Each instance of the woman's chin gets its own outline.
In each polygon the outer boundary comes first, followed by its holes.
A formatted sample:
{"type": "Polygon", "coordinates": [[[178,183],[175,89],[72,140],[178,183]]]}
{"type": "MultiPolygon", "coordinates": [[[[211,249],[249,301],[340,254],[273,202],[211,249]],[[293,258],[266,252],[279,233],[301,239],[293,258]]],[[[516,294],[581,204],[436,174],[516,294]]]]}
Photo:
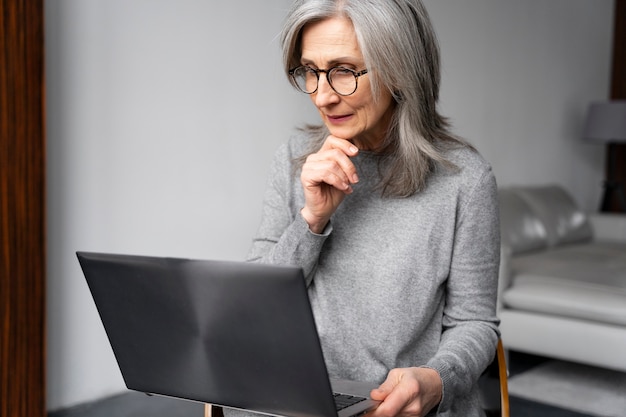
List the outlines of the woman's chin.
{"type": "Polygon", "coordinates": [[[337,128],[337,127],[330,124],[326,123],[326,126],[331,135],[332,135],[338,138],[348,140],[353,140],[356,135],[356,132],[352,131],[353,130],[347,129],[337,128]]]}

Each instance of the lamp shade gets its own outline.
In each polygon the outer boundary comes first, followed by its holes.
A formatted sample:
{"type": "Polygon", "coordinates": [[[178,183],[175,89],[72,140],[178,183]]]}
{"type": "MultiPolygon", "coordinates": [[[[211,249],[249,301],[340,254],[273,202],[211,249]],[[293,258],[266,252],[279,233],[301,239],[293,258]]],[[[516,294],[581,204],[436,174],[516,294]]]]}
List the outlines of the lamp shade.
{"type": "Polygon", "coordinates": [[[601,142],[626,142],[626,100],[614,100],[616,101],[596,102],[590,104],[588,111],[583,138],[587,140],[601,142]]]}

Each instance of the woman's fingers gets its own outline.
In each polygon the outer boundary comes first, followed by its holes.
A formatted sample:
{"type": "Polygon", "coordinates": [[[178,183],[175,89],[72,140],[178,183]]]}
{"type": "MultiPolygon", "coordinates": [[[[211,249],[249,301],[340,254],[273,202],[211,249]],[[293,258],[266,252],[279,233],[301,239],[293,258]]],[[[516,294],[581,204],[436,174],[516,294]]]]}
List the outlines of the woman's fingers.
{"type": "Polygon", "coordinates": [[[358,175],[355,167],[350,158],[358,154],[358,148],[353,144],[346,140],[337,138],[332,135],[328,137],[319,151],[309,156],[303,168],[303,173],[306,169],[306,179],[309,186],[318,183],[325,183],[333,186],[340,190],[348,190],[350,185],[358,182],[358,175]]]}
{"type": "Polygon", "coordinates": [[[352,163],[340,150],[334,149],[323,151],[309,156],[303,168],[302,175],[302,183],[305,188],[315,187],[324,183],[332,186],[341,191],[348,191],[355,181],[356,172],[352,163]]]}
{"type": "Polygon", "coordinates": [[[336,161],[337,161],[349,180],[353,184],[358,182],[358,175],[355,167],[349,158],[356,156],[359,151],[357,147],[354,144],[347,140],[338,138],[331,135],[326,140],[318,153],[318,154],[325,155],[328,151],[330,157],[336,157],[336,161]]]}
{"type": "Polygon", "coordinates": [[[358,176],[355,167],[350,158],[358,153],[358,148],[348,141],[333,136],[329,136],[319,151],[309,156],[302,167],[301,180],[305,197],[305,206],[301,213],[313,231],[323,230],[326,224],[346,195],[352,193],[352,184],[358,182],[358,176]]]}

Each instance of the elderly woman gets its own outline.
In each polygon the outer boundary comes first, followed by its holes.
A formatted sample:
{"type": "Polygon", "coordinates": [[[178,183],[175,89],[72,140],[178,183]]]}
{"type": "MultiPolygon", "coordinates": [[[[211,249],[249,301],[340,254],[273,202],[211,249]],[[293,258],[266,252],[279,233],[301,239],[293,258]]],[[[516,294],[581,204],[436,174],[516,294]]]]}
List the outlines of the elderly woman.
{"type": "Polygon", "coordinates": [[[419,0],[298,0],[289,12],[282,35],[284,67],[293,85],[312,99],[323,124],[304,128],[276,152],[264,204],[261,223],[249,256],[250,261],[301,266],[305,272],[308,290],[329,372],[335,377],[372,381],[382,385],[370,395],[381,402],[371,417],[436,415],[468,417],[481,415],[477,386],[478,378],[494,356],[498,335],[496,311],[497,276],[499,261],[499,229],[495,179],[489,164],[467,143],[450,132],[447,120],[437,112],[441,66],[437,42],[427,12],[419,0]]]}

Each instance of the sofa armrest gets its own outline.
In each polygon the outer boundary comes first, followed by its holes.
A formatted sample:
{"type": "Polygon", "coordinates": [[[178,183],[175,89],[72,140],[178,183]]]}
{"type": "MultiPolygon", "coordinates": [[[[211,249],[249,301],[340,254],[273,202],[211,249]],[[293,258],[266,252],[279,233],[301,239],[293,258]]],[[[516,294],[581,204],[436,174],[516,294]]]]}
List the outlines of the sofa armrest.
{"type": "Polygon", "coordinates": [[[626,215],[614,213],[593,213],[588,216],[593,229],[594,239],[602,241],[615,241],[626,242],[626,215]]]}
{"type": "Polygon", "coordinates": [[[502,295],[505,290],[511,285],[512,276],[511,261],[512,253],[512,249],[508,246],[502,243],[500,251],[500,260],[498,281],[497,300],[497,308],[498,310],[503,306],[502,301],[502,295]]]}

